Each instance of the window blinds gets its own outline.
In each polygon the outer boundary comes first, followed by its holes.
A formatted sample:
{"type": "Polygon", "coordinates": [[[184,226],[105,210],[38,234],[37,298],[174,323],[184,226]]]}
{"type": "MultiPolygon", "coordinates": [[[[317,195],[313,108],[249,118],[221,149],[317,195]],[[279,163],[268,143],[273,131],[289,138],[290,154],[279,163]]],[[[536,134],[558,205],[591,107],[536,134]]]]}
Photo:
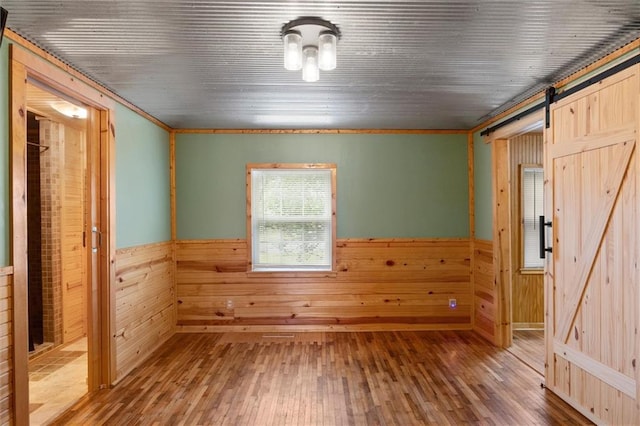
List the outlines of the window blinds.
{"type": "Polygon", "coordinates": [[[332,265],[332,204],[331,171],[324,169],[255,169],[251,171],[252,193],[251,205],[253,270],[330,270],[332,265]]]}
{"type": "Polygon", "coordinates": [[[542,269],[544,266],[544,260],[539,258],[539,216],[543,215],[543,169],[540,167],[524,167],[522,174],[522,198],[523,202],[522,211],[523,230],[522,237],[523,259],[523,268],[528,269],[542,269]]]}

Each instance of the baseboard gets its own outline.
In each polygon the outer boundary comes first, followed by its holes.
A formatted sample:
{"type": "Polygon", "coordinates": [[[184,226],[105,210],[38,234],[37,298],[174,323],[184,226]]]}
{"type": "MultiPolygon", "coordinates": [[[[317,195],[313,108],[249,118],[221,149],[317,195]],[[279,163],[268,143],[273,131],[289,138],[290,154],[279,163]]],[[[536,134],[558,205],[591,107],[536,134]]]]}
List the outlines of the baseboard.
{"type": "Polygon", "coordinates": [[[268,332],[346,332],[369,331],[369,332],[382,331],[472,331],[471,324],[454,324],[445,326],[439,325],[417,324],[387,324],[333,325],[231,325],[227,326],[221,325],[181,325],[177,324],[176,333],[214,333],[237,332],[257,332],[261,333],[268,332]]]}
{"type": "Polygon", "coordinates": [[[544,323],[535,323],[516,322],[512,323],[512,329],[515,330],[543,330],[544,328],[544,323]]]}

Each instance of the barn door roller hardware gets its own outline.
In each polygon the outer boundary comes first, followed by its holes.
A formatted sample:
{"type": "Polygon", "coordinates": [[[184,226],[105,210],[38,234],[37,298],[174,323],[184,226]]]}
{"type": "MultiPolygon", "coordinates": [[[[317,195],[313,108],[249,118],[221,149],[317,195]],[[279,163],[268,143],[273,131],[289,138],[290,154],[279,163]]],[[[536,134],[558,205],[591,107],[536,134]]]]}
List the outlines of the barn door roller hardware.
{"type": "Polygon", "coordinates": [[[487,128],[481,132],[481,136],[486,136],[500,128],[518,120],[542,108],[546,108],[545,115],[545,124],[548,129],[550,122],[550,105],[562,99],[601,81],[626,69],[636,64],[640,63],[640,55],[636,55],[586,80],[578,84],[559,93],[554,86],[550,86],[546,91],[544,101],[534,105],[526,110],[506,119],[495,125],[487,128]]]}
{"type": "Polygon", "coordinates": [[[545,127],[548,128],[550,127],[550,105],[556,101],[556,91],[555,87],[551,86],[545,91],[545,127]]]}
{"type": "Polygon", "coordinates": [[[540,249],[539,254],[541,259],[545,259],[547,251],[548,253],[552,253],[552,247],[546,247],[545,239],[546,233],[546,227],[552,227],[552,221],[545,221],[545,216],[539,216],[539,233],[540,249]]]}

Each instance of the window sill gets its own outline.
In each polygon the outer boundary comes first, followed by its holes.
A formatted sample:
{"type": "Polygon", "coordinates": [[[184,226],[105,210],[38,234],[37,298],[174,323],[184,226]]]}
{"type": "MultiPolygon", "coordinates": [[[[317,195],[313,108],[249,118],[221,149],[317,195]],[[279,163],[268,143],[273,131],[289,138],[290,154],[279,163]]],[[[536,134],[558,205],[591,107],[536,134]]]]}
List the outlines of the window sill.
{"type": "Polygon", "coordinates": [[[247,271],[247,277],[250,278],[333,278],[337,277],[337,272],[333,271],[247,271]]]}
{"type": "Polygon", "coordinates": [[[519,270],[519,273],[522,275],[543,275],[544,273],[544,269],[527,269],[523,268],[519,270]]]}

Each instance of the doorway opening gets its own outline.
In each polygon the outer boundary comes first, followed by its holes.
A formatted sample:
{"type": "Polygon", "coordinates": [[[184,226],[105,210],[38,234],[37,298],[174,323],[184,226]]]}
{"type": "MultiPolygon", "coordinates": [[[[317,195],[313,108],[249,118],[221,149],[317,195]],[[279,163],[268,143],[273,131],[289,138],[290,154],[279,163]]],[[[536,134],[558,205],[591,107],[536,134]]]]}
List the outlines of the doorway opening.
{"type": "Polygon", "coordinates": [[[87,393],[88,360],[87,327],[87,276],[88,262],[85,231],[87,225],[86,191],[87,137],[87,110],[44,88],[28,82],[27,87],[27,138],[26,145],[27,167],[27,219],[29,350],[29,407],[31,424],[43,424],[54,418],[87,393]]]}
{"type": "Polygon", "coordinates": [[[542,375],[544,374],[544,263],[539,254],[539,225],[538,217],[543,214],[543,134],[541,128],[509,139],[509,180],[511,240],[510,266],[512,344],[509,350],[525,363],[542,375]]]}
{"type": "Polygon", "coordinates": [[[496,323],[496,343],[507,349],[522,361],[543,376],[545,361],[544,328],[544,262],[539,257],[539,224],[537,216],[543,212],[544,188],[543,170],[544,110],[501,128],[491,134],[488,141],[492,146],[494,208],[493,250],[494,256],[494,270],[498,300],[496,323]]]}

